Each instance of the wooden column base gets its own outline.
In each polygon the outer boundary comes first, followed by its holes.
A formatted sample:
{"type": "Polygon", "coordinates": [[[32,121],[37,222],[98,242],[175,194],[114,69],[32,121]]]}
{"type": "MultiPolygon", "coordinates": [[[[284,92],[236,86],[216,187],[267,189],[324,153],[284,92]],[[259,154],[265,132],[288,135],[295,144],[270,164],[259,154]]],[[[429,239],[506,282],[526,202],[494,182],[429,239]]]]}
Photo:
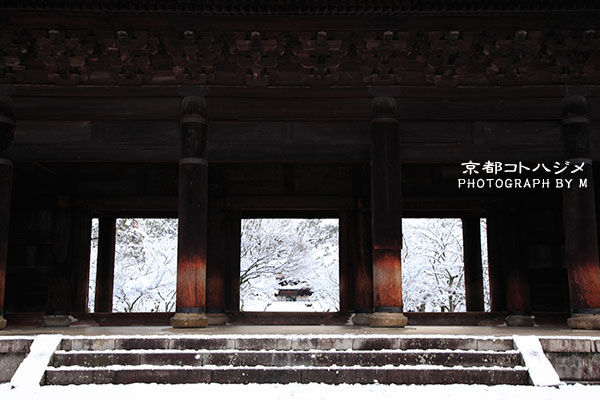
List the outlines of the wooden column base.
{"type": "Polygon", "coordinates": [[[573,316],[567,320],[568,326],[572,329],[581,329],[596,330],[600,330],[600,314],[573,314],[573,316]]]}
{"type": "Polygon", "coordinates": [[[402,313],[391,313],[377,312],[369,315],[369,325],[372,327],[405,327],[407,324],[407,317],[402,313]]]}
{"type": "Polygon", "coordinates": [[[206,316],[208,319],[208,325],[226,325],[228,321],[228,316],[223,313],[207,313],[206,316]]]}
{"type": "Polygon", "coordinates": [[[170,320],[172,328],[203,328],[208,326],[209,321],[205,313],[198,314],[194,313],[176,313],[170,320]]]}
{"type": "Polygon", "coordinates": [[[532,315],[518,314],[514,314],[507,317],[506,317],[505,321],[508,327],[509,326],[534,326],[534,318],[532,315]]]}
{"type": "Polygon", "coordinates": [[[7,321],[4,317],[0,316],[0,330],[5,329],[7,325],[7,321]]]}
{"type": "Polygon", "coordinates": [[[71,317],[68,315],[47,315],[43,317],[42,325],[45,327],[69,327],[71,324],[71,317]]]}
{"type": "Polygon", "coordinates": [[[353,325],[365,326],[370,324],[369,319],[372,314],[364,313],[355,313],[351,318],[353,325]]]}

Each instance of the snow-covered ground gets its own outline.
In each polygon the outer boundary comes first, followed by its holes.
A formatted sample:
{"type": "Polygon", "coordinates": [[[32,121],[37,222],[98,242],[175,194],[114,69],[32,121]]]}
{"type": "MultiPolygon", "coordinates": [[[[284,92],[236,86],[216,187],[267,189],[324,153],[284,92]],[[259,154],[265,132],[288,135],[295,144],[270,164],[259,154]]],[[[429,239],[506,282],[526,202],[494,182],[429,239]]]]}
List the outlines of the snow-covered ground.
{"type": "Polygon", "coordinates": [[[252,384],[248,385],[230,384],[202,384],[170,385],[148,384],[114,385],[49,386],[34,388],[26,387],[10,390],[10,384],[0,384],[0,400],[11,400],[39,399],[48,400],[90,400],[142,399],[146,400],[163,399],[206,399],[213,398],[221,400],[236,399],[299,399],[303,400],[332,399],[416,399],[420,400],[459,399],[463,400],[504,399],[515,400],[519,399],[536,400],[558,399],[573,400],[600,399],[600,386],[574,385],[564,385],[558,388],[524,386],[446,385],[348,385],[304,384],[252,384]]]}

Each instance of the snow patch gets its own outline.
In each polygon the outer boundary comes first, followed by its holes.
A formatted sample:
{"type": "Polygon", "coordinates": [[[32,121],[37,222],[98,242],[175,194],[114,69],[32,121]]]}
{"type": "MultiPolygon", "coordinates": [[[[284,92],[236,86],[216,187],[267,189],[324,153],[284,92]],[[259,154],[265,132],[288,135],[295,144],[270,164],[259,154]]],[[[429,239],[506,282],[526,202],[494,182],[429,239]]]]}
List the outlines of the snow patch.
{"type": "Polygon", "coordinates": [[[209,364],[201,366],[173,365],[152,365],[148,364],[132,365],[125,365],[115,364],[101,367],[90,367],[74,365],[55,367],[50,366],[46,369],[54,371],[83,371],[106,370],[110,371],[133,370],[176,370],[180,371],[199,370],[229,370],[233,371],[262,370],[275,372],[284,370],[319,371],[342,370],[391,370],[395,371],[400,370],[428,370],[445,371],[452,370],[475,371],[522,371],[526,369],[524,366],[507,367],[493,366],[485,367],[479,366],[475,367],[458,365],[449,367],[445,366],[424,364],[416,365],[394,365],[372,366],[350,365],[346,366],[333,364],[329,366],[296,366],[292,365],[284,366],[268,366],[264,365],[248,366],[215,365],[209,364]]]}
{"type": "MultiPolygon", "coordinates": [[[[395,334],[362,334],[358,333],[332,334],[249,334],[242,333],[235,334],[167,334],[137,335],[70,335],[65,338],[70,340],[119,339],[225,339],[238,339],[242,340],[251,339],[285,339],[294,340],[317,339],[358,339],[379,338],[402,339],[457,339],[498,341],[507,340],[512,340],[513,336],[507,335],[471,335],[449,334],[405,334],[401,333],[395,334]]],[[[576,340],[579,337],[571,337],[576,340]]]]}
{"type": "Polygon", "coordinates": [[[309,353],[351,353],[366,354],[389,353],[418,354],[443,353],[462,353],[486,355],[507,354],[521,354],[516,350],[499,351],[489,350],[474,350],[452,349],[389,349],[367,350],[345,349],[321,349],[313,348],[305,350],[298,349],[284,350],[261,349],[257,350],[247,350],[232,348],[227,349],[137,349],[127,350],[123,349],[87,350],[58,350],[54,353],[58,355],[73,354],[215,354],[231,354],[258,353],[278,354],[309,353]]]}
{"type": "Polygon", "coordinates": [[[4,335],[0,337],[0,341],[4,341],[21,340],[31,340],[34,338],[30,335],[4,335]]]}
{"type": "Polygon", "coordinates": [[[514,336],[513,339],[516,346],[522,355],[526,366],[529,370],[529,374],[533,384],[536,386],[559,386],[561,383],[558,375],[544,353],[538,338],[534,336],[514,336]]]}
{"type": "Polygon", "coordinates": [[[279,399],[283,400],[298,399],[320,400],[325,399],[445,399],[478,400],[524,399],[531,400],[563,400],[600,398],[600,387],[592,385],[564,385],[559,388],[545,387],[499,385],[495,386],[479,385],[413,385],[349,384],[331,385],[318,383],[304,384],[188,384],[176,385],[154,384],[102,385],[45,386],[12,391],[0,384],[0,399],[5,400],[71,400],[142,399],[148,400],[161,399],[194,399],[200,397],[205,398],[257,400],[279,399]]]}
{"type": "Polygon", "coordinates": [[[44,375],[45,370],[48,365],[53,354],[60,344],[62,339],[62,335],[39,335],[34,340],[30,348],[30,352],[20,365],[12,378],[10,383],[12,388],[16,388],[22,386],[39,386],[44,375]]]}

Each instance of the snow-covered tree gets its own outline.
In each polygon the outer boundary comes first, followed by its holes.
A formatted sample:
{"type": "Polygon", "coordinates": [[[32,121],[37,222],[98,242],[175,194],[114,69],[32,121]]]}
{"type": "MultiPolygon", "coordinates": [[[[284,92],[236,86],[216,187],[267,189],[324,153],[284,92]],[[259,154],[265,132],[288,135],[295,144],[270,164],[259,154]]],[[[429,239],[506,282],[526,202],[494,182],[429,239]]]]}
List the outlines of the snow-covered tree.
{"type": "Polygon", "coordinates": [[[464,311],[465,307],[464,280],[464,267],[462,241],[462,227],[460,219],[403,219],[403,293],[404,307],[406,311],[464,311]]]}
{"type": "MultiPolygon", "coordinates": [[[[175,305],[177,242],[177,219],[146,219],[124,218],[116,220],[116,232],[115,265],[113,295],[113,312],[174,311],[175,305]]],[[[97,221],[93,224],[92,243],[92,266],[90,275],[91,287],[89,307],[93,309],[97,246],[97,221]]]]}
{"type": "Polygon", "coordinates": [[[240,301],[240,311],[267,311],[281,308],[274,307],[278,301],[276,297],[280,288],[309,288],[312,293],[306,305],[305,311],[339,311],[339,274],[338,259],[339,237],[337,220],[323,219],[246,219],[242,221],[241,244],[240,301]]]}
{"type": "Polygon", "coordinates": [[[483,276],[484,298],[484,311],[491,311],[491,297],[490,293],[489,270],[488,252],[487,241],[487,219],[480,219],[480,234],[481,240],[482,260],[483,276]]]}
{"type": "MultiPolygon", "coordinates": [[[[241,235],[240,306],[241,311],[339,311],[339,224],[337,219],[243,219],[241,235]],[[310,295],[302,304],[284,304],[278,294],[280,289],[294,289],[310,295]]],[[[177,219],[117,219],[117,227],[113,311],[122,312],[149,311],[172,311],[175,306],[177,240],[177,219]]],[[[460,219],[403,219],[403,296],[405,311],[465,311],[462,227],[460,219]]],[[[98,222],[96,218],[93,222],[90,273],[89,309],[93,311],[98,235],[98,222]]],[[[489,311],[489,281],[487,255],[486,221],[482,218],[481,227],[485,309],[489,311]]]]}
{"type": "Polygon", "coordinates": [[[97,218],[92,219],[91,245],[90,254],[89,286],[88,295],[88,312],[94,312],[95,292],[96,280],[97,264],[98,242],[98,231],[99,223],[97,218]]]}
{"type": "MultiPolygon", "coordinates": [[[[464,279],[464,266],[462,224],[460,219],[403,219],[403,247],[402,251],[403,273],[403,293],[404,307],[406,311],[446,311],[453,312],[466,311],[464,279]]],[[[489,278],[488,269],[486,219],[481,219],[482,264],[483,268],[485,310],[489,310],[489,278]]]]}

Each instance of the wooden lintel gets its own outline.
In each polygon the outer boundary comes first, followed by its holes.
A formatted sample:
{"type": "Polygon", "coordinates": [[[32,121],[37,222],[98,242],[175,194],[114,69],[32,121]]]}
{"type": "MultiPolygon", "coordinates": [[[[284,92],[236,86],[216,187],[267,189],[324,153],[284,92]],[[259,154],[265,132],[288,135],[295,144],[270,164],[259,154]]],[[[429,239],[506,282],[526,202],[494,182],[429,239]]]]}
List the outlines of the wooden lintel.
{"type": "MultiPolygon", "coordinates": [[[[154,120],[177,119],[182,115],[179,106],[182,97],[66,97],[14,97],[13,101],[16,117],[20,120],[78,120],[101,119],[124,120],[154,120]]],[[[310,99],[293,97],[284,99],[275,97],[261,97],[259,102],[256,98],[236,97],[212,97],[207,111],[211,121],[264,121],[268,120],[291,121],[363,121],[368,120],[370,97],[352,97],[335,99],[316,97],[310,99]]],[[[560,108],[560,98],[514,98],[510,99],[473,97],[465,98],[459,97],[441,102],[437,99],[398,98],[398,119],[403,120],[430,120],[433,115],[435,120],[450,121],[462,121],[469,120],[476,116],[480,120],[528,120],[532,121],[547,120],[559,122],[560,108]]],[[[590,115],[593,119],[599,116],[600,110],[590,115]]],[[[590,101],[596,103],[596,98],[590,101]]]]}
{"type": "MultiPolygon", "coordinates": [[[[483,146],[466,143],[433,143],[429,144],[414,143],[402,145],[400,154],[404,163],[423,163],[427,162],[460,164],[469,161],[481,162],[500,160],[504,162],[546,162],[560,159],[562,152],[560,146],[545,144],[483,146]],[[536,152],[531,152],[531,146],[535,146],[536,152]]],[[[176,163],[178,159],[176,146],[126,146],[118,151],[115,146],[39,144],[16,143],[10,148],[9,155],[15,162],[74,162],[89,163],[93,162],[162,163],[176,163]]],[[[269,146],[248,144],[230,144],[221,146],[209,145],[208,161],[216,163],[247,162],[251,163],[272,162],[290,163],[294,162],[309,163],[334,162],[345,163],[363,163],[369,161],[369,150],[368,145],[274,145],[269,146]]],[[[600,143],[594,143],[592,149],[592,159],[600,161],[600,143]]]]}
{"type": "MultiPolygon", "coordinates": [[[[214,97],[272,97],[279,98],[302,97],[306,98],[319,97],[339,98],[348,97],[371,97],[370,88],[365,86],[349,87],[256,87],[189,85],[159,85],[125,86],[117,87],[110,85],[78,86],[37,84],[17,85],[0,85],[0,93],[17,97],[55,96],[60,97],[106,97],[110,96],[123,97],[172,97],[186,95],[205,95],[209,98],[214,97]]],[[[399,85],[387,86],[383,85],[379,88],[398,98],[438,98],[442,97],[473,98],[513,98],[517,96],[521,98],[559,98],[566,95],[569,89],[565,86],[555,85],[517,86],[461,86],[440,88],[432,86],[407,86],[399,85]]],[[[600,88],[596,85],[578,85],[578,91],[582,94],[592,97],[600,97],[600,88]]]]}
{"type": "Polygon", "coordinates": [[[103,214],[107,212],[112,214],[121,212],[125,214],[129,214],[139,212],[158,212],[175,213],[172,217],[175,217],[177,206],[177,197],[173,196],[148,196],[144,197],[132,196],[126,196],[122,197],[95,197],[79,198],[78,201],[81,205],[92,210],[96,213],[103,214]]]}
{"type": "Polygon", "coordinates": [[[220,197],[214,199],[214,206],[228,209],[249,210],[316,210],[314,211],[349,209],[353,208],[353,199],[349,197],[319,196],[230,196],[228,197],[220,197]]]}

